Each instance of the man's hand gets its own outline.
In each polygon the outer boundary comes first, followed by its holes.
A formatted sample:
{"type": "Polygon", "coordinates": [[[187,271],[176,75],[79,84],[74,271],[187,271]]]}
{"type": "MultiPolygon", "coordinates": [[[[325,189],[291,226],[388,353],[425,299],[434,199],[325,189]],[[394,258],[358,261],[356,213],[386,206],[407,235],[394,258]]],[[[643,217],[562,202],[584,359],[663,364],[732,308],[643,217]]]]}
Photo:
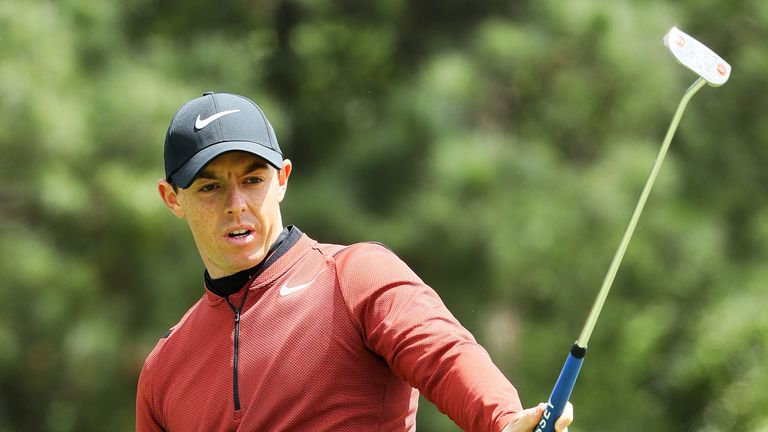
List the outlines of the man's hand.
{"type": "MultiPolygon", "coordinates": [[[[546,403],[540,403],[538,406],[524,410],[516,414],[508,425],[504,428],[502,432],[532,432],[539,422],[546,408],[546,403]]],[[[561,416],[555,424],[555,431],[560,432],[567,432],[567,426],[571,424],[573,420],[573,408],[572,403],[568,402],[561,416]]]]}

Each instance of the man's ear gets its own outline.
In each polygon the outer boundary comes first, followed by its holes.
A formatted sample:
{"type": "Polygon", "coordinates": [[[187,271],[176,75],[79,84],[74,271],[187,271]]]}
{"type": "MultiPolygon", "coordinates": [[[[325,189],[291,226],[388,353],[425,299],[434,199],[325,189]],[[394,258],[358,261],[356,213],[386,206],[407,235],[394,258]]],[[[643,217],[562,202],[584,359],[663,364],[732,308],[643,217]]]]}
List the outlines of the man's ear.
{"type": "Polygon", "coordinates": [[[158,182],[158,191],[164,203],[176,217],[181,218],[185,217],[184,211],[178,200],[178,196],[172,185],[164,179],[160,179],[158,182]]]}
{"type": "Polygon", "coordinates": [[[292,162],[288,159],[283,160],[282,169],[277,172],[278,177],[279,195],[279,201],[282,201],[286,193],[288,180],[292,170],[292,162]]]}

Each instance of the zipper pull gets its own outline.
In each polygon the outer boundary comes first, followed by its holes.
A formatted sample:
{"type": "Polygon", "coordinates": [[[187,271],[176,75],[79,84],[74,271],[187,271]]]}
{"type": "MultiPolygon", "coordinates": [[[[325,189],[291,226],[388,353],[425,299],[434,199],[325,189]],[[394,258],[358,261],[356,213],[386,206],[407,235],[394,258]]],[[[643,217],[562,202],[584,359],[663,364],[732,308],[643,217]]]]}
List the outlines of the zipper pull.
{"type": "Polygon", "coordinates": [[[237,324],[240,322],[240,311],[239,309],[235,309],[235,317],[234,321],[236,325],[237,324]]]}

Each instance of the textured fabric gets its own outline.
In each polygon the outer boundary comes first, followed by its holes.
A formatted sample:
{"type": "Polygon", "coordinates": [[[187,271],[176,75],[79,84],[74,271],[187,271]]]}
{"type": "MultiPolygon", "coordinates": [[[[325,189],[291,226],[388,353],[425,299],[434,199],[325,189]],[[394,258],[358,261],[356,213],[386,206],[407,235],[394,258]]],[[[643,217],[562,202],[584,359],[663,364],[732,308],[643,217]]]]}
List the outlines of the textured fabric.
{"type": "MultiPolygon", "coordinates": [[[[360,244],[347,247],[319,244],[304,235],[295,246],[251,282],[240,322],[239,381],[240,411],[235,411],[233,399],[233,313],[226,301],[208,291],[185,315],[166,338],[160,340],[145,362],[138,382],[136,431],[335,431],[414,431],[418,394],[414,386],[466,431],[501,431],[513,413],[522,409],[516,391],[491,361],[486,352],[446,309],[439,297],[390,251],[376,244],[360,244]]],[[[229,297],[232,304],[240,304],[244,290],[229,297]]]]}

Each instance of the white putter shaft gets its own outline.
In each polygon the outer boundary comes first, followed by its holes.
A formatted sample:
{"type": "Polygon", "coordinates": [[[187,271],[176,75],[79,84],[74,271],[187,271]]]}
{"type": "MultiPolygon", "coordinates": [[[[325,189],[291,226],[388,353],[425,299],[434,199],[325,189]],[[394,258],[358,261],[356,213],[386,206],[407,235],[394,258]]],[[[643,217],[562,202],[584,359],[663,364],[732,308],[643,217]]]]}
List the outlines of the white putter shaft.
{"type": "Polygon", "coordinates": [[[673,27],[663,38],[665,45],[679,62],[697,74],[699,78],[686,90],[679,104],[642,192],[639,198],[628,225],[603,282],[601,289],[578,339],[575,344],[582,348],[586,348],[591,335],[634,231],[647,199],[649,195],[686,106],[695,93],[707,83],[714,87],[723,85],[730,78],[731,66],[709,48],[675,27],[673,27]]]}

